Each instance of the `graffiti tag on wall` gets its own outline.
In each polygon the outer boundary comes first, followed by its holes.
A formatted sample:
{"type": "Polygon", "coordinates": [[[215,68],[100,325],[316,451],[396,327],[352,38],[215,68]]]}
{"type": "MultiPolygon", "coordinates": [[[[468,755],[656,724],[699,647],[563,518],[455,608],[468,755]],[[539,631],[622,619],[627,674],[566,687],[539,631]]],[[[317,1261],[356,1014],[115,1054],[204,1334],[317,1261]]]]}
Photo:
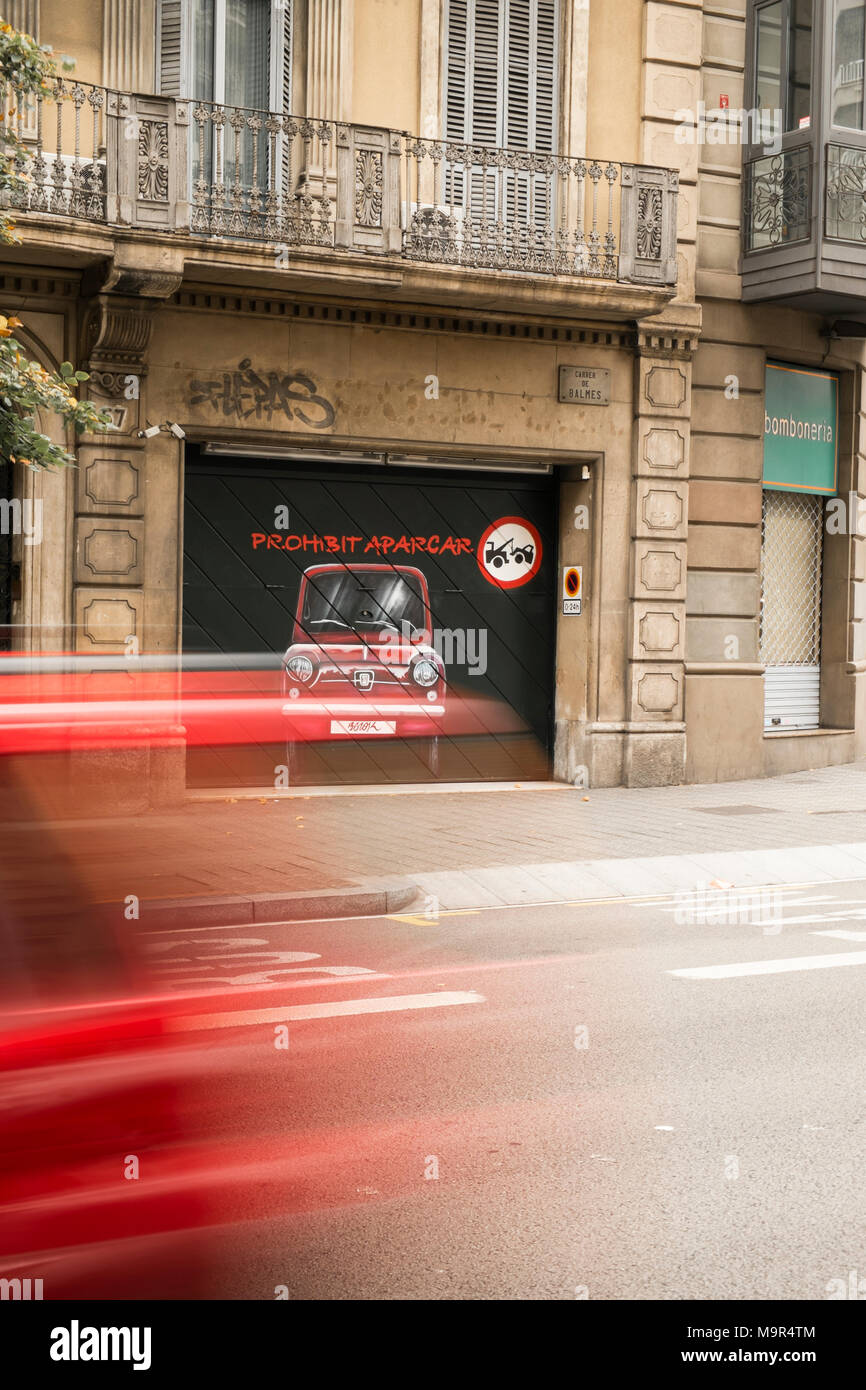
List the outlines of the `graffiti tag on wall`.
{"type": "Polygon", "coordinates": [[[194,379],[190,382],[188,400],[190,406],[206,405],[225,418],[244,420],[251,419],[271,421],[275,413],[280,413],[290,420],[295,418],[313,429],[327,429],[335,423],[334,405],[317,393],[316,385],[311,378],[301,373],[283,374],[276,371],[261,372],[254,370],[248,357],[239,362],[237,369],[223,373],[221,377],[205,380],[194,379]]]}

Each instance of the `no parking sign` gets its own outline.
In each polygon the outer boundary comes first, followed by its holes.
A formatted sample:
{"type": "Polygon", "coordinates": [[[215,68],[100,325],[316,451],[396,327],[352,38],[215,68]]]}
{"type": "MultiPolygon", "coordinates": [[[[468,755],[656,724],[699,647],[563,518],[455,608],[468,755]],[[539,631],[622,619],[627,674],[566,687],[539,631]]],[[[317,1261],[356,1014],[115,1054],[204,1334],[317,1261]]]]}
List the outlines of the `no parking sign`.
{"type": "Polygon", "coordinates": [[[563,569],[562,596],[562,609],[563,615],[580,615],[582,602],[582,566],[568,566],[563,569]]]}

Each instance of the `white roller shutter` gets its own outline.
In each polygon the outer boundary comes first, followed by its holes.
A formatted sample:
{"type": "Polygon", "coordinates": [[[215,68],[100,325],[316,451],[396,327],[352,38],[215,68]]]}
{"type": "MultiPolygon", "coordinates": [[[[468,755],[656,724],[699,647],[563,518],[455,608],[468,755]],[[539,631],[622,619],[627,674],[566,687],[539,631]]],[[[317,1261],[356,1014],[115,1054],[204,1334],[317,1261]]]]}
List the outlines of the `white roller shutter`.
{"type": "Polygon", "coordinates": [[[764,723],[766,732],[820,727],[821,592],[823,541],[823,500],[817,495],[768,490],[763,495],[761,620],[760,625],[760,659],[765,665],[765,702],[764,723]]]}

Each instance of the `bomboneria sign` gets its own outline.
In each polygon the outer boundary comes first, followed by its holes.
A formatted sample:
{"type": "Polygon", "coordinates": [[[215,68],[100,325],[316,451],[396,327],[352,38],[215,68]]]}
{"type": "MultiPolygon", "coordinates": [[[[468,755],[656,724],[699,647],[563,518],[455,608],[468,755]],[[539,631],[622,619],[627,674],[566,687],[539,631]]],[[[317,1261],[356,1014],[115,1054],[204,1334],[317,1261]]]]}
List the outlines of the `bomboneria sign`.
{"type": "Polygon", "coordinates": [[[815,369],[768,361],[766,368],[763,473],[763,486],[769,489],[833,495],[837,490],[838,379],[835,374],[815,369]]]}

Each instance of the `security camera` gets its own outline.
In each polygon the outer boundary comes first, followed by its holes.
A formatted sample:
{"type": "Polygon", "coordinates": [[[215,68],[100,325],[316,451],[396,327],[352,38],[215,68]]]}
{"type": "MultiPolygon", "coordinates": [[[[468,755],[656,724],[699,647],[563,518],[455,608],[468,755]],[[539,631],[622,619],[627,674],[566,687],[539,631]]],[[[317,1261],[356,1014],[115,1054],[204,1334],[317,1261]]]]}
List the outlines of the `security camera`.
{"type": "Polygon", "coordinates": [[[159,425],[155,425],[138,431],[138,438],[152,438],[158,435],[160,432],[161,427],[159,425]]]}
{"type": "Polygon", "coordinates": [[[170,431],[174,437],[180,440],[186,439],[185,432],[181,426],[175,422],[167,422],[170,431]]]}

